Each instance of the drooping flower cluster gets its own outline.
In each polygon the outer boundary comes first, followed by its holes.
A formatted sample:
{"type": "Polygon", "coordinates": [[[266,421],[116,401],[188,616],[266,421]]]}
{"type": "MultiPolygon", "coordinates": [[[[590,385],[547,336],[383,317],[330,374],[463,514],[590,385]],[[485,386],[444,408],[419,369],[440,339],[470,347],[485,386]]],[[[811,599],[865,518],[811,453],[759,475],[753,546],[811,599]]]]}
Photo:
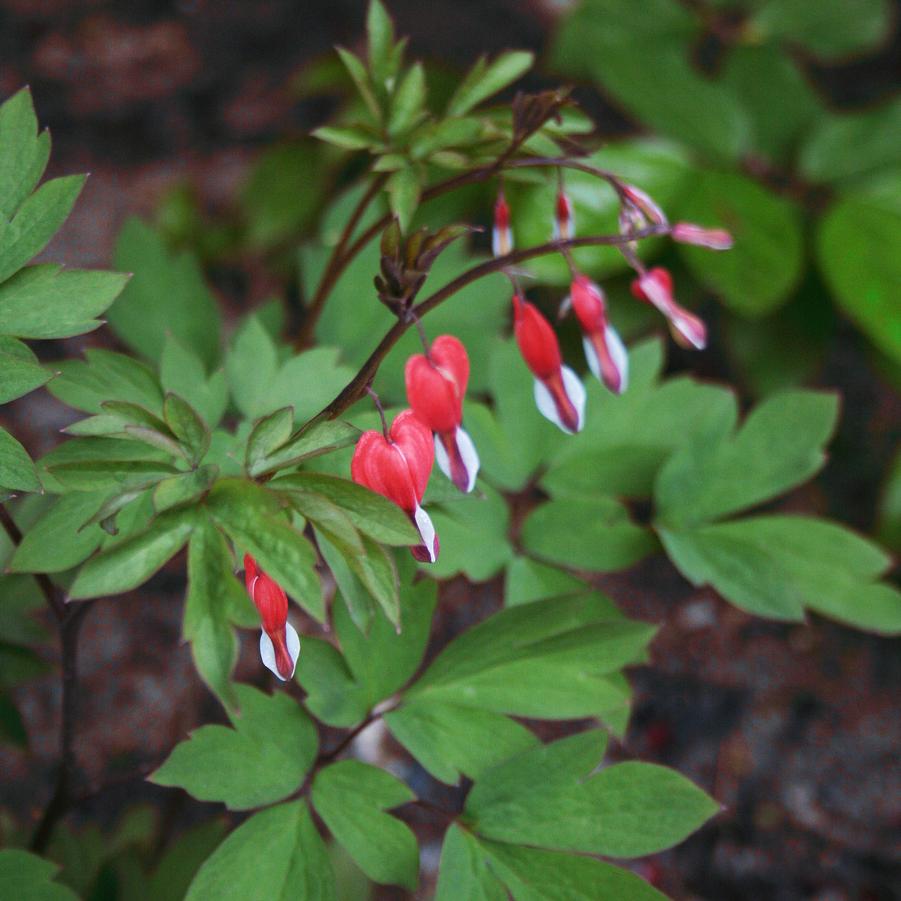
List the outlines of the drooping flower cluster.
{"type": "MultiPolygon", "coordinates": [[[[435,562],[439,554],[439,540],[434,524],[422,504],[434,462],[462,493],[474,490],[480,463],[474,443],[463,427],[463,403],[471,370],[465,346],[453,335],[440,335],[429,346],[420,328],[425,352],[410,356],[404,369],[408,406],[388,426],[376,397],[384,428],[363,432],[356,445],[351,464],[352,480],[391,500],[407,515],[419,534],[419,542],[409,550],[420,562],[435,562]]],[[[644,191],[619,182],[621,250],[638,275],[631,285],[633,296],[662,312],[676,341],[686,348],[703,349],[708,341],[704,321],[675,302],[671,273],[661,267],[646,269],[634,252],[636,232],[668,234],[675,240],[715,249],[728,249],[733,241],[728,233],[681,222],[671,227],[662,211],[644,191]]],[[[561,306],[561,314],[572,310],[579,325],[588,369],[611,393],[622,394],[628,387],[628,358],[626,348],[610,320],[603,288],[577,269],[568,249],[575,236],[574,208],[561,183],[554,204],[553,236],[571,269],[570,293],[561,306]]],[[[581,431],[585,420],[586,389],[576,372],[564,363],[556,333],[544,315],[514,286],[512,301],[513,332],[524,362],[534,377],[534,397],[539,412],[569,435],[581,431]]],[[[300,648],[299,636],[287,620],[287,599],[284,591],[247,554],[245,562],[247,588],[263,622],[259,648],[264,664],[283,681],[292,678],[300,648]]],[[[495,203],[492,247],[496,257],[509,257],[514,247],[510,208],[502,190],[495,203]]]]}
{"type": "MultiPolygon", "coordinates": [[[[706,327],[701,319],[678,304],[674,298],[672,277],[666,269],[657,267],[647,270],[635,255],[633,235],[644,229],[654,228],[678,241],[720,250],[728,249],[732,244],[731,234],[721,229],[708,229],[683,221],[671,227],[664,213],[648,194],[634,186],[618,182],[621,209],[619,223],[624,240],[621,249],[626,259],[636,270],[638,276],[632,284],[632,293],[638,299],[652,305],[664,315],[675,340],[685,348],[704,349],[707,339],[706,327]]],[[[535,400],[540,412],[567,433],[579,432],[584,420],[585,390],[576,374],[562,363],[558,342],[550,324],[535,306],[514,289],[513,304],[514,332],[523,358],[535,378],[535,400]]],[[[570,294],[563,302],[561,314],[573,309],[582,334],[586,361],[592,374],[613,393],[622,394],[628,386],[628,356],[624,343],[609,320],[605,296],[602,288],[578,270],[565,246],[560,246],[572,272],[570,294]]],[[[563,245],[575,236],[575,217],[572,203],[561,185],[555,200],[552,237],[563,245]]],[[[496,256],[507,255],[513,247],[510,207],[501,191],[496,202],[493,247],[496,256]]]]}

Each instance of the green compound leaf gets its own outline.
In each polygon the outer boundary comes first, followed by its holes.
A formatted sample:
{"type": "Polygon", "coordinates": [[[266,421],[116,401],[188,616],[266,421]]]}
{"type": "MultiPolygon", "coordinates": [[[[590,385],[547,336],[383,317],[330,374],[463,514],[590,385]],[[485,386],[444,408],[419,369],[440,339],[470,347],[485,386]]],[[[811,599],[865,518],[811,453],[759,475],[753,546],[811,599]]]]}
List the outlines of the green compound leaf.
{"type": "Polygon", "coordinates": [[[0,335],[0,405],[9,402],[25,395],[48,382],[52,377],[52,371],[42,366],[35,355],[26,345],[14,338],[0,335]]]}
{"type": "Polygon", "coordinates": [[[67,887],[52,881],[58,869],[57,865],[36,855],[16,849],[0,849],[0,897],[25,901],[77,901],[78,896],[67,887]]]}
{"type": "Polygon", "coordinates": [[[466,496],[455,492],[446,503],[429,506],[429,513],[441,543],[441,549],[437,562],[421,565],[422,572],[436,579],[445,579],[459,573],[464,573],[471,582],[479,582],[489,579],[503,568],[512,557],[513,551],[507,537],[509,521],[509,508],[499,493],[488,485],[481,485],[478,490],[466,496]]]}
{"type": "Polygon", "coordinates": [[[301,532],[287,521],[278,495],[252,482],[240,479],[220,479],[207,497],[207,506],[214,519],[232,540],[256,559],[259,566],[281,585],[290,596],[318,621],[323,621],[325,615],[321,584],[315,570],[317,559],[314,548],[301,532]]]}
{"type": "Polygon", "coordinates": [[[776,195],[748,178],[732,173],[704,171],[697,174],[679,210],[681,217],[706,226],[722,226],[732,233],[735,243],[731,251],[721,253],[687,245],[680,246],[680,251],[688,266],[700,281],[719,294],[724,302],[737,313],[751,317],[770,312],[787,300],[802,274],[804,255],[801,212],[792,202],[776,195]]]}
{"type": "Polygon", "coordinates": [[[299,897],[310,901],[335,901],[335,881],[327,850],[311,818],[306,802],[299,800],[269,808],[253,815],[226,838],[199,870],[186,895],[186,901],[206,901],[213,898],[224,899],[265,898],[269,901],[296,901],[299,897]]]}
{"type": "Polygon", "coordinates": [[[489,64],[483,56],[477,61],[457,88],[448,103],[446,116],[464,116],[481,103],[515,82],[531,68],[534,62],[534,54],[526,51],[509,51],[498,55],[489,64]]]}
{"type": "Polygon", "coordinates": [[[676,567],[696,585],[710,584],[730,602],[756,615],[787,620],[802,620],[805,607],[859,628],[891,635],[901,631],[901,593],[892,585],[879,581],[891,564],[891,558],[875,545],[833,522],[798,516],[760,516],[737,521],[697,527],[683,531],[660,530],[661,539],[676,567]]]}
{"type": "Polygon", "coordinates": [[[85,359],[64,361],[56,365],[61,374],[51,382],[48,389],[53,396],[73,408],[95,414],[102,413],[102,403],[112,400],[127,402],[141,406],[158,416],[162,415],[163,393],[153,370],[145,364],[126,355],[99,349],[90,349],[85,352],[85,359]]]}
{"type": "Polygon", "coordinates": [[[313,782],[311,802],[337,840],[371,879],[382,884],[397,884],[414,891],[418,882],[419,852],[416,837],[408,826],[383,811],[414,801],[416,796],[406,785],[384,770],[358,761],[346,760],[331,765],[319,771],[313,782]]]}
{"type": "MultiPolygon", "coordinates": [[[[583,582],[561,569],[543,564],[525,557],[515,557],[507,567],[505,577],[504,600],[505,606],[513,606],[533,601],[587,592],[589,587],[583,582]]],[[[610,609],[611,619],[617,615],[617,609],[611,602],[610,609]]]]}
{"type": "Polygon", "coordinates": [[[112,547],[91,558],[82,566],[71,587],[69,597],[76,600],[119,594],[132,590],[147,580],[184,546],[194,525],[195,515],[193,510],[172,510],[157,517],[146,530],[123,540],[112,547]]]}
{"type": "Polygon", "coordinates": [[[677,844],[717,812],[719,806],[696,786],[676,772],[660,766],[632,762],[613,765],[592,774],[603,756],[607,740],[602,732],[589,731],[526,751],[486,772],[469,793],[464,813],[468,826],[479,835],[500,841],[624,858],[637,857],[655,853],[677,844]]]}
{"type": "Polygon", "coordinates": [[[185,640],[190,641],[195,666],[203,681],[229,710],[238,708],[238,699],[231,681],[231,676],[238,653],[238,644],[230,622],[238,611],[247,610],[249,603],[243,587],[234,574],[234,562],[224,536],[206,517],[201,517],[190,539],[188,555],[188,584],[182,629],[185,640]]]}
{"type": "Polygon", "coordinates": [[[602,898],[611,901],[665,901],[666,897],[633,872],[594,858],[490,841],[479,841],[480,846],[487,854],[489,866],[497,873],[518,901],[597,901],[602,898]]]}
{"type": "Polygon", "coordinates": [[[91,331],[103,324],[96,317],[106,310],[123,289],[129,278],[124,274],[98,271],[64,270],[59,265],[45,264],[24,268],[0,285],[0,333],[33,339],[65,338],[91,331]]]}
{"type": "Polygon", "coordinates": [[[562,73],[593,77],[636,120],[670,137],[681,140],[716,159],[737,157],[746,146],[749,124],[728,88],[703,76],[692,64],[692,49],[701,35],[701,21],[676,0],[646,0],[639,5],[629,0],[585,0],[566,18],[552,46],[552,62],[562,73]]]}
{"type": "Polygon", "coordinates": [[[292,355],[282,362],[279,349],[257,315],[251,315],[243,323],[233,338],[226,360],[225,367],[231,393],[239,410],[248,419],[257,419],[286,406],[293,406],[296,421],[304,422],[315,415],[339,393],[355,374],[352,370],[339,362],[340,352],[334,347],[318,347],[300,354],[292,355]]]}
{"type": "Polygon", "coordinates": [[[237,710],[229,713],[233,728],[217,725],[204,726],[192,733],[189,739],[177,745],[163,765],[148,778],[156,784],[182,788],[201,801],[220,801],[233,810],[253,809],[282,800],[300,787],[314,761],[318,748],[318,738],[315,726],[297,702],[281,691],[270,696],[250,686],[238,684],[233,687],[237,698],[237,710]]]}
{"type": "Polygon", "coordinates": [[[228,399],[228,391],[224,370],[218,369],[208,377],[202,360],[195,352],[187,348],[171,335],[167,335],[160,359],[160,380],[163,391],[191,398],[191,403],[212,429],[216,427],[224,414],[228,399]]]}
{"type": "Polygon", "coordinates": [[[896,135],[901,127],[901,100],[897,99],[872,109],[861,112],[824,117],[803,148],[800,155],[799,166],[802,175],[814,182],[830,182],[875,172],[880,169],[897,166],[898,158],[896,135]]]}
{"type": "Polygon", "coordinates": [[[825,462],[824,448],[834,431],[838,414],[838,398],[834,395],[793,389],[775,394],[754,408],[738,431],[715,442],[692,443],[673,455],[660,471],[655,489],[658,520],[670,527],[685,527],[726,517],[777,497],[815,474],[825,462]]]}
{"type": "Polygon", "coordinates": [[[306,638],[298,667],[298,680],[307,692],[307,706],[316,717],[329,725],[350,726],[358,724],[370,709],[402,688],[416,672],[424,655],[437,595],[436,585],[428,580],[413,581],[416,570],[411,559],[402,559],[400,564],[401,628],[399,632],[384,616],[374,615],[368,633],[364,634],[353,620],[342,591],[334,608],[335,632],[344,655],[324,641],[306,638]]]}
{"type": "Polygon", "coordinates": [[[629,691],[618,678],[618,670],[640,656],[655,630],[647,624],[609,617],[609,602],[597,593],[538,601],[505,609],[461,635],[443,650],[422,677],[407,690],[406,697],[417,702],[436,701],[538,719],[563,719],[593,716],[610,719],[629,707],[629,691]]]}
{"type": "Polygon", "coordinates": [[[8,431],[0,426],[0,487],[9,489],[36,492],[41,490],[41,483],[38,477],[33,463],[24,448],[8,431]]]}
{"type": "Polygon", "coordinates": [[[715,441],[732,430],[737,419],[737,405],[734,393],[723,387],[700,383],[685,375],[660,381],[663,362],[662,345],[658,339],[638,344],[630,350],[630,385],[625,394],[616,397],[593,380],[587,383],[588,405],[592,411],[582,432],[559,444],[539,484],[555,498],[572,497],[580,499],[615,496],[646,497],[651,495],[657,472],[674,451],[686,443],[715,441]]]}
{"type": "Polygon", "coordinates": [[[722,81],[733,91],[752,121],[754,150],[774,163],[785,165],[791,164],[797,146],[819,119],[826,115],[825,105],[805,76],[797,61],[777,47],[770,45],[742,46],[731,46],[722,67],[722,81]]]}
{"type": "Polygon", "coordinates": [[[476,780],[488,769],[504,760],[537,744],[537,739],[528,729],[506,716],[489,711],[427,699],[407,703],[385,715],[385,721],[392,734],[434,778],[451,785],[457,785],[462,775],[476,780]]]}
{"type": "Polygon", "coordinates": [[[477,838],[453,822],[445,833],[442,848],[435,901],[454,901],[462,897],[476,901],[508,901],[509,895],[494,868],[489,865],[487,856],[477,838]]]}
{"type": "Polygon", "coordinates": [[[68,217],[84,184],[85,176],[76,175],[56,178],[46,182],[24,201],[10,220],[0,216],[0,283],[6,280],[24,266],[46,246],[68,217]]]}
{"type": "Polygon", "coordinates": [[[817,237],[817,251],[819,267],[840,306],[877,346],[896,361],[901,361],[901,309],[899,305],[898,286],[901,281],[901,202],[886,204],[873,197],[860,193],[839,200],[820,222],[817,237]]]}
{"type": "Polygon", "coordinates": [[[522,526],[522,539],[524,548],[539,558],[574,568],[601,572],[628,568],[656,550],[657,542],[650,530],[633,523],[625,506],[614,499],[601,497],[581,501],[574,497],[566,497],[543,504],[530,513],[522,526]]]}
{"type": "Polygon", "coordinates": [[[128,285],[110,309],[108,315],[110,325],[116,334],[135,351],[154,361],[159,361],[169,334],[194,353],[209,367],[218,360],[221,317],[217,304],[205,283],[197,260],[189,253],[170,253],[159,233],[138,219],[130,219],[123,227],[116,246],[115,261],[117,268],[134,273],[128,285]]]}
{"type": "Polygon", "coordinates": [[[376,541],[387,545],[406,546],[417,544],[419,540],[418,534],[407,516],[392,502],[370,490],[347,479],[316,472],[303,472],[280,477],[269,484],[276,491],[311,493],[319,495],[336,505],[345,513],[356,528],[376,541]]]}
{"type": "Polygon", "coordinates": [[[26,86],[0,105],[0,214],[9,220],[38,184],[48,161],[50,150],[50,136],[47,130],[38,133],[38,125],[30,91],[26,86]]]}
{"type": "Polygon", "coordinates": [[[103,492],[74,492],[59,497],[47,511],[27,529],[9,564],[10,571],[40,573],[62,572],[84,562],[100,545],[107,535],[97,524],[86,525],[99,510],[104,499],[103,492]]]}
{"type": "Polygon", "coordinates": [[[790,44],[799,44],[823,59],[834,59],[865,51],[876,46],[886,37],[891,21],[891,8],[887,0],[818,0],[813,5],[805,0],[766,0],[758,4],[746,26],[754,41],[784,41],[790,44]]]}

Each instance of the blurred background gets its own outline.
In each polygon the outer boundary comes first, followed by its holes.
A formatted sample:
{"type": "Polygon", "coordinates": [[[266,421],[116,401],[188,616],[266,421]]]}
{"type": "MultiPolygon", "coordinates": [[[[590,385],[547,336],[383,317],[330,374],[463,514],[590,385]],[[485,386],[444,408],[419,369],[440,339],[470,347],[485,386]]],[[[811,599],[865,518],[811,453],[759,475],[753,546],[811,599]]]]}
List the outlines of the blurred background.
{"type": "MultiPolygon", "coordinates": [[[[736,384],[744,404],[788,384],[839,390],[844,410],[827,469],[782,508],[831,515],[897,550],[901,544],[901,399],[901,114],[897,7],[881,0],[593,0],[585,2],[394,0],[388,6],[438,92],[482,53],[524,47],[539,54],[527,90],[569,84],[605,141],[649,135],[655,143],[621,151],[625,167],[640,167],[634,180],[689,218],[731,227],[740,241],[730,261],[666,251],[684,296],[713,324],[712,350],[692,358],[671,351],[669,367],[736,384]]],[[[355,174],[304,136],[336,109],[343,84],[329,54],[334,44],[360,45],[366,3],[360,2],[0,0],[0,98],[29,83],[40,121],[52,131],[51,175],[87,171],[92,174],[72,217],[45,256],[73,266],[109,266],[122,221],[134,214],[156,221],[174,245],[190,247],[203,258],[215,288],[234,315],[279,294],[298,312],[295,243],[312,229],[328,194],[355,174]]],[[[639,864],[642,873],[674,898],[864,901],[901,898],[901,720],[896,709],[901,670],[896,644],[816,618],[804,625],[775,624],[751,617],[683,581],[661,557],[597,581],[630,615],[662,623],[651,667],[633,670],[636,711],[621,755],[666,763],[695,779],[727,807],[723,814],[682,847],[639,864]]],[[[126,603],[100,602],[85,625],[79,761],[95,793],[85,799],[55,848],[57,859],[80,860],[84,897],[115,898],[128,880],[128,835],[160,845],[193,826],[192,842],[218,841],[217,806],[191,803],[141,780],[189,729],[220,714],[194,675],[188,650],[179,644],[181,577],[177,568],[156,577],[126,603]]],[[[4,806],[36,817],[48,797],[56,749],[58,679],[53,670],[14,692],[28,732],[28,749],[0,746],[4,806]]],[[[34,456],[48,451],[73,414],[42,390],[2,411],[34,456]]],[[[494,608],[497,585],[448,589],[439,627],[494,608]]],[[[47,362],[114,340],[104,333],[35,346],[47,362]]],[[[425,820],[418,828],[436,866],[441,831],[425,820]]],[[[486,221],[489,199],[475,194],[464,209],[472,221],[486,221]]],[[[648,323],[614,310],[627,334],[641,334],[648,323]]],[[[626,294],[626,275],[610,272],[612,298],[626,294]]],[[[379,889],[371,897],[400,898],[398,891],[379,889]]],[[[244,657],[237,678],[256,670],[244,657]]],[[[386,738],[382,755],[400,754],[386,738]]],[[[367,897],[358,885],[346,897],[367,897]]]]}

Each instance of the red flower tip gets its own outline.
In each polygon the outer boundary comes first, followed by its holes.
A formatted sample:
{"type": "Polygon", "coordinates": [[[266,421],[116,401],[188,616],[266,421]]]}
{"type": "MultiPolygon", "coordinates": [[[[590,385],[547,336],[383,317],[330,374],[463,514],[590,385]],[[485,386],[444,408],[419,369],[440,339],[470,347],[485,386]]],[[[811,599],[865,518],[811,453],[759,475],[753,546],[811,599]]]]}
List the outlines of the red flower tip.
{"type": "Polygon", "coordinates": [[[624,345],[618,333],[607,321],[605,298],[602,289],[585,275],[579,273],[573,281],[571,287],[571,301],[583,333],[583,346],[588,364],[593,374],[609,389],[619,395],[626,389],[628,378],[628,356],[624,345]]]}
{"type": "Polygon", "coordinates": [[[494,223],[492,235],[492,248],[494,256],[503,256],[510,253],[513,248],[513,239],[510,224],[510,210],[502,190],[497,195],[494,210],[494,223]]]}
{"type": "Polygon", "coordinates": [[[437,558],[437,538],[428,516],[419,504],[425,492],[435,455],[431,431],[411,409],[402,412],[394,420],[387,439],[381,432],[372,430],[364,432],[357,443],[351,463],[351,474],[354,481],[386,497],[404,510],[417,527],[432,562],[437,558]]]}
{"type": "Polygon", "coordinates": [[[568,240],[573,237],[575,229],[575,220],[573,207],[569,197],[562,189],[557,194],[555,206],[554,228],[553,233],[555,239],[562,240],[568,240]]]}
{"type": "Polygon", "coordinates": [[[633,295],[652,304],[667,318],[674,340],[682,346],[691,349],[703,349],[706,345],[707,336],[705,324],[701,319],[679,305],[674,299],[672,290],[673,284],[671,274],[663,267],[655,267],[633,282],[631,287],[633,295]]]}
{"type": "Polygon", "coordinates": [[[540,412],[564,431],[574,433],[581,430],[584,420],[585,389],[578,377],[569,367],[563,365],[557,338],[549,323],[535,306],[514,294],[514,333],[521,353],[528,367],[535,377],[534,387],[536,404],[540,412]]]}
{"type": "Polygon", "coordinates": [[[300,650],[300,641],[297,632],[287,621],[288,603],[286,594],[279,584],[260,569],[252,556],[245,553],[245,581],[250,596],[260,615],[262,626],[260,641],[260,651],[263,662],[281,680],[286,681],[293,676],[300,650]]]}
{"type": "Polygon", "coordinates": [[[469,376],[469,360],[464,346],[456,337],[444,335],[435,339],[427,356],[419,353],[408,359],[405,370],[405,378],[408,402],[416,416],[435,433],[435,456],[441,470],[463,492],[471,491],[474,486],[479,466],[478,455],[470,438],[460,427],[462,419],[462,400],[465,394],[469,376]]]}

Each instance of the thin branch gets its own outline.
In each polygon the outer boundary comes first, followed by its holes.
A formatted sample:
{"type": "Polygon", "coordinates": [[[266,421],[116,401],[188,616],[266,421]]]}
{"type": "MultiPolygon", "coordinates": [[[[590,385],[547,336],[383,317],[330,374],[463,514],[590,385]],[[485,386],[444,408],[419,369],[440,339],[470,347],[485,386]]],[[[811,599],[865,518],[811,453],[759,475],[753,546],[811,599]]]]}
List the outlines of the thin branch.
{"type": "Polygon", "coordinates": [[[356,228],[372,201],[382,188],[387,178],[387,174],[381,174],[373,178],[351,215],[333,249],[315,293],[306,312],[306,317],[295,343],[295,349],[299,350],[305,347],[311,342],[314,330],[329,294],[346,266],[344,258],[347,244],[356,228]]]}
{"type": "MultiPolygon", "coordinates": [[[[349,263],[390,223],[394,215],[389,212],[373,223],[348,246],[344,246],[369,203],[384,183],[375,178],[334,249],[310,306],[303,326],[295,342],[295,349],[300,350],[309,342],[330,293],[349,263]]],[[[420,203],[424,203],[456,189],[486,180],[505,169],[520,168],[542,168],[553,167],[574,169],[607,181],[617,193],[618,197],[623,198],[623,184],[620,178],[612,172],[580,161],[562,157],[528,157],[510,160],[504,155],[492,163],[460,174],[427,188],[421,195],[420,203]]]]}
{"type": "Polygon", "coordinates": [[[319,755],[316,760],[314,767],[318,769],[325,764],[329,763],[341,754],[353,741],[356,737],[377,719],[380,718],[381,714],[370,713],[362,722],[341,739],[335,747],[330,750],[319,755]]]}
{"type": "MultiPolygon", "coordinates": [[[[56,616],[58,620],[62,621],[66,614],[66,606],[60,592],[45,573],[33,574],[33,575],[48,604],[56,616]]],[[[18,546],[23,541],[23,534],[4,505],[0,504],[0,522],[14,545],[18,546]]]]}
{"type": "Polygon", "coordinates": [[[62,688],[59,768],[54,792],[34,833],[30,846],[33,851],[40,853],[46,849],[56,825],[67,813],[75,799],[73,789],[77,765],[74,744],[77,716],[78,689],[77,668],[78,637],[81,625],[93,602],[87,601],[65,606],[65,612],[60,622],[60,632],[62,656],[62,688]]]}
{"type": "MultiPolygon", "coordinates": [[[[619,246],[648,237],[663,235],[669,233],[669,226],[654,225],[627,235],[606,235],[557,240],[533,247],[514,251],[509,254],[486,261],[469,269],[414,307],[410,312],[420,318],[435,308],[469,284],[485,276],[501,271],[510,266],[539,256],[561,252],[565,249],[593,246],[619,246]]],[[[413,320],[409,317],[405,320],[396,322],[383,338],[355,376],[333,401],[320,412],[311,422],[337,418],[364,394],[368,385],[372,382],[382,361],[411,325],[413,320]]]]}

